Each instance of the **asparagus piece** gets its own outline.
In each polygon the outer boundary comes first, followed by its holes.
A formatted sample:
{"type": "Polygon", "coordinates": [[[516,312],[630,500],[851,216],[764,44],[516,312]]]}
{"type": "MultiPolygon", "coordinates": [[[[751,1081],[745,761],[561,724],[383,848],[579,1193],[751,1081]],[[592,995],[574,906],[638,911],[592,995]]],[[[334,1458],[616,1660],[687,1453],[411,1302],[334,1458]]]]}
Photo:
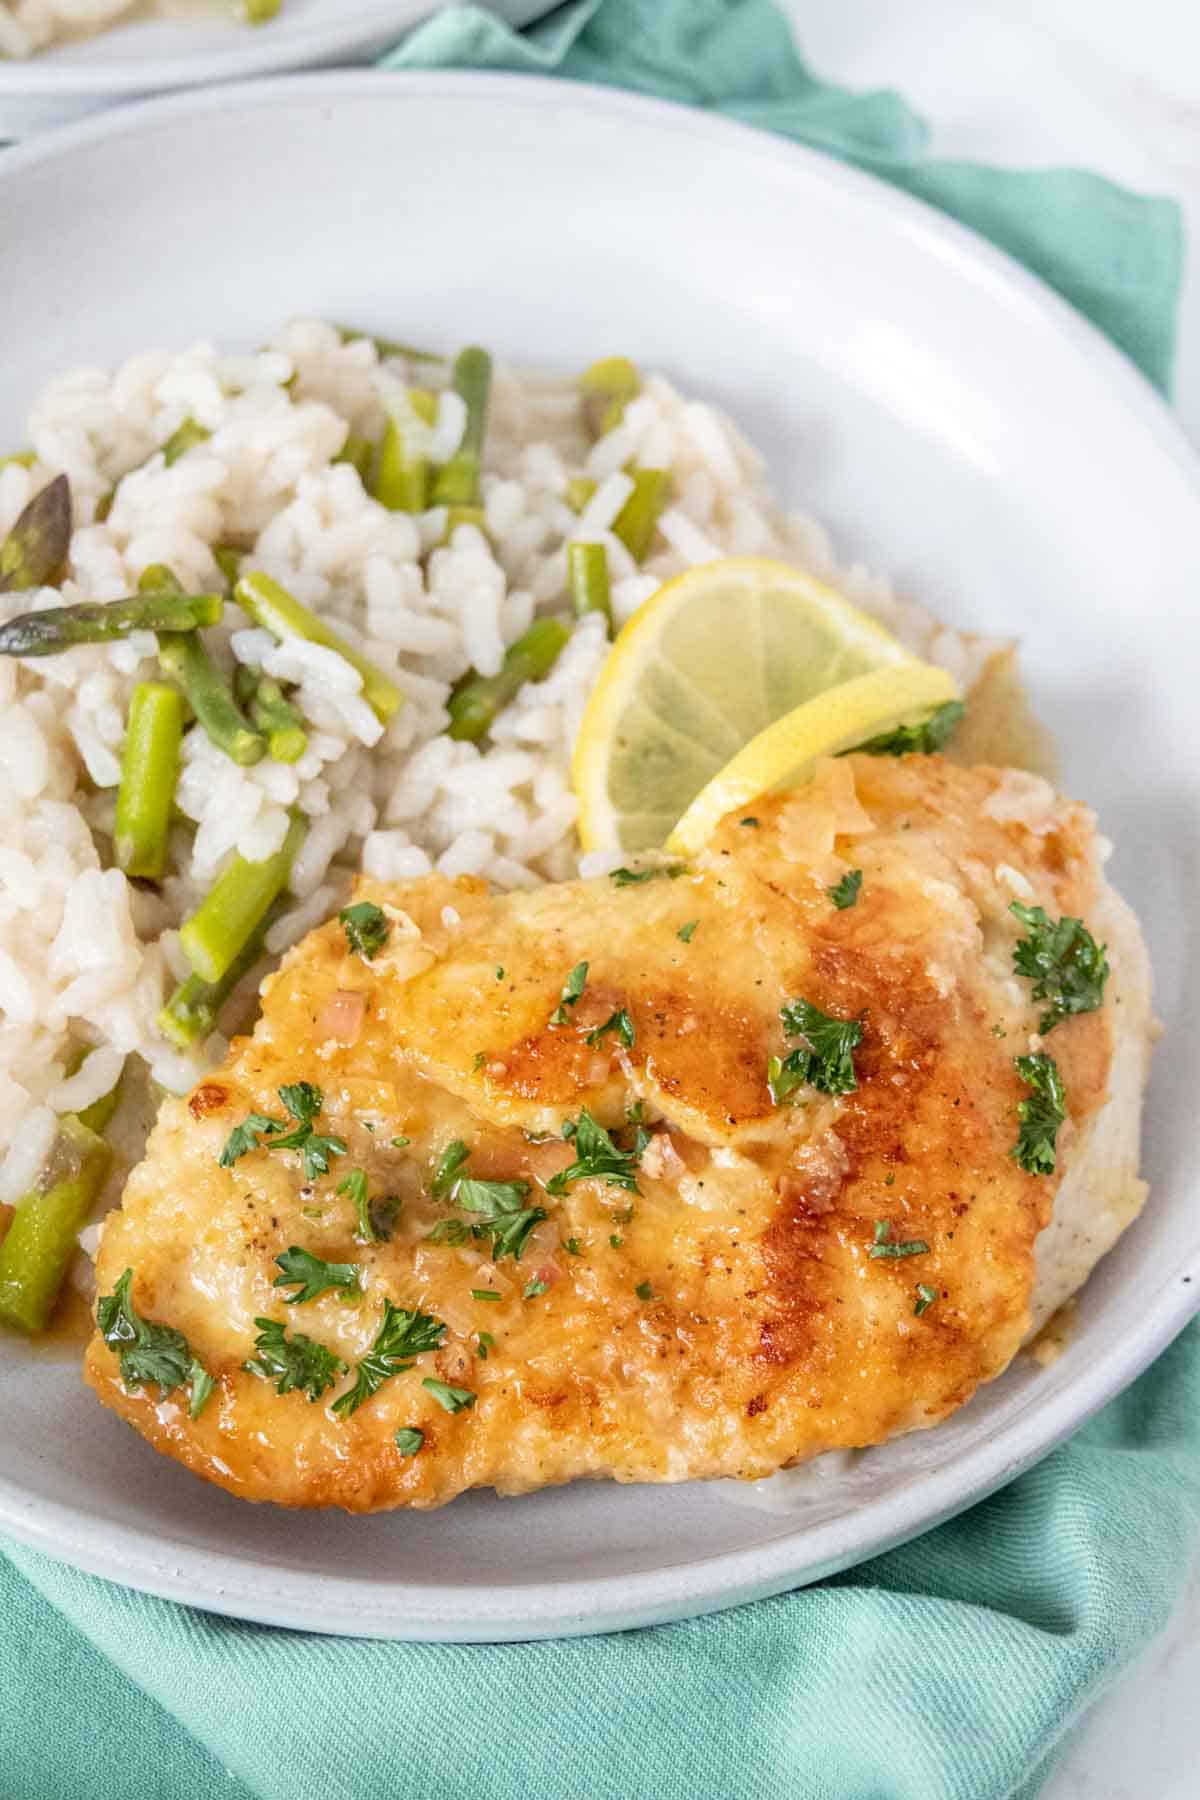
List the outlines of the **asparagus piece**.
{"type": "Polygon", "coordinates": [[[308,829],[303,816],[293,814],[283,845],[272,857],[253,863],[236,854],[196,910],[181,926],[180,943],[194,971],[208,984],[220,983],[260,926],[286,885],[295,856],[308,829]]]}
{"type": "Polygon", "coordinates": [[[343,344],[364,339],[373,344],[380,359],[391,357],[402,357],[411,361],[435,363],[443,363],[446,359],[441,354],[409,345],[392,339],[373,335],[355,327],[335,326],[343,344]]]}
{"type": "Polygon", "coordinates": [[[184,710],[177,690],[164,684],[145,681],[134,689],[130,704],[115,815],[114,844],[116,863],[128,876],[160,879],[165,869],[171,810],[178,774],[184,710]]]}
{"type": "Polygon", "coordinates": [[[639,468],[631,471],[635,487],[611,528],[638,562],[643,561],[652,544],[659,517],[669,498],[671,479],[669,471],[652,468],[639,468]]]}
{"type": "MultiPolygon", "coordinates": [[[[178,684],[203,730],[213,743],[240,766],[252,766],[267,754],[266,738],[252,727],[235,700],[231,683],[217,667],[196,632],[159,631],[158,638],[158,658],[161,666],[178,684]]],[[[150,565],[139,578],[139,589],[180,590],[182,584],[166,565],[150,565]]]]}
{"type": "Polygon", "coordinates": [[[613,620],[607,555],[603,544],[583,541],[570,541],[567,546],[567,583],[576,615],[581,618],[590,611],[604,614],[610,638],[613,630],[613,620]]]}
{"type": "Polygon", "coordinates": [[[225,581],[228,591],[232,590],[239,576],[242,554],[237,548],[231,545],[217,545],[212,548],[212,556],[225,581]]]}
{"type": "Polygon", "coordinates": [[[349,434],[342,448],[333,459],[334,462],[348,464],[356,469],[364,485],[368,484],[375,455],[375,447],[369,438],[349,434]]]}
{"type": "Polygon", "coordinates": [[[281,640],[298,637],[331,649],[344,658],[362,675],[364,696],[382,722],[386,723],[401,706],[403,699],[400,689],[368,660],[356,651],[268,575],[253,571],[239,580],[235,589],[235,600],[256,624],[270,631],[281,640]]]}
{"type": "Polygon", "coordinates": [[[111,1152],[105,1140],[73,1114],[61,1118],[57,1136],[36,1187],[21,1199],[0,1249],[0,1321],[30,1334],[44,1330],[77,1244],[78,1233],[87,1220],[110,1167],[111,1152]]]}
{"type": "Polygon", "coordinates": [[[36,494],[19,515],[8,535],[0,544],[0,593],[38,588],[51,583],[67,560],[72,530],[73,511],[70,485],[66,475],[59,475],[36,494]]]}
{"type": "Polygon", "coordinates": [[[158,1014],[157,1025],[162,1035],[181,1049],[186,1049],[213,1030],[228,997],[263,953],[265,934],[279,909],[274,903],[247,939],[241,950],[218,981],[208,982],[193,972],[180,983],[158,1014]]]}
{"type": "Polygon", "coordinates": [[[192,418],[188,417],[184,419],[162,446],[165,466],[170,467],[192,448],[211,439],[212,432],[192,418]]]}
{"type": "Polygon", "coordinates": [[[434,504],[478,504],[480,499],[479,478],[490,391],[492,367],[490,355],[482,349],[472,346],[463,350],[455,360],[453,372],[453,385],[466,404],[467,418],[460,447],[438,472],[434,484],[432,498],[434,504]]]}
{"type": "Polygon", "coordinates": [[[472,525],[487,534],[485,509],[479,505],[454,504],[446,507],[446,521],[441,542],[444,544],[449,542],[458,526],[464,524],[472,525]]]}
{"type": "Polygon", "coordinates": [[[393,418],[388,418],[371,487],[374,497],[389,510],[413,513],[424,511],[428,504],[431,469],[427,458],[408,454],[401,429],[393,418]]]}
{"type": "Polygon", "coordinates": [[[583,372],[578,381],[585,425],[594,438],[602,437],[620,423],[627,404],[640,392],[641,380],[637,367],[625,356],[613,356],[596,361],[583,372]]]}
{"type": "Polygon", "coordinates": [[[548,673],[569,637],[568,628],[558,620],[548,618],[536,621],[506,652],[501,669],[494,677],[483,677],[470,670],[457,684],[447,704],[451,720],[447,733],[452,739],[476,741],[485,735],[497,715],[514,697],[526,681],[541,679],[548,673]]]}
{"type": "Polygon", "coordinates": [[[266,736],[269,756],[274,761],[289,764],[299,760],[307,750],[308,740],[303,715],[286,697],[280,684],[270,677],[240,664],[234,676],[235,697],[246,708],[255,727],[266,736]]]}
{"type": "Polygon", "coordinates": [[[139,630],[187,632],[219,622],[223,609],[223,597],[214,594],[188,595],[172,591],[150,590],[129,598],[106,603],[85,602],[21,615],[0,626],[0,654],[28,657],[49,656],[81,644],[101,643],[122,639],[139,630]]]}
{"type": "Polygon", "coordinates": [[[582,512],[596,491],[597,483],[593,478],[585,476],[576,476],[568,479],[565,494],[566,502],[577,514],[582,512]]]}

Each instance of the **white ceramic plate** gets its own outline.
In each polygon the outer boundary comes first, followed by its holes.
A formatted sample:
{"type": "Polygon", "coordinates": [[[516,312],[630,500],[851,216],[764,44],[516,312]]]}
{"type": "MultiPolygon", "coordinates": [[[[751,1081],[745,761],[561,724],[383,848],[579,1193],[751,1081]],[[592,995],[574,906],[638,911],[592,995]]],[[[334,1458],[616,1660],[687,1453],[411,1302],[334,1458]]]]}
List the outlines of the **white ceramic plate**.
{"type": "MultiPolygon", "coordinates": [[[[49,49],[26,61],[0,60],[0,145],[125,101],[184,88],[327,65],[367,63],[394,46],[406,32],[436,9],[437,0],[287,0],[278,18],[265,27],[248,28],[233,21],[234,0],[179,0],[175,16],[136,18],[79,41],[49,49]]],[[[548,0],[488,0],[489,10],[518,26],[549,10],[548,0]]]]}
{"type": "Polygon", "coordinates": [[[1151,1205],[1087,1289],[1075,1341],[1048,1372],[1021,1364],[945,1425],[868,1454],[847,1476],[820,1479],[789,1515],[750,1509],[722,1487],[573,1487],[514,1501],[474,1494],[435,1514],[367,1519],[294,1515],[238,1503],[161,1459],[82,1390],[74,1362],[5,1343],[0,1364],[0,1529],[99,1574],[205,1607],[276,1624],[381,1636],[488,1639],[593,1631],[682,1617],[807,1582],[911,1536],[976,1500],[1037,1459],[1135,1376],[1180,1327],[1200,1297],[1200,1219],[1194,1174],[1196,1093],[1200,1090],[1198,868],[1200,485],[1196,464],[1162,404],[1117,353],[1044,289],[969,234],[837,163],[699,113],[578,86],[489,77],[347,75],[301,78],[150,104],[0,158],[0,443],[19,442],[25,405],[53,371],[203,335],[250,347],[289,311],[316,312],[444,346],[479,338],[503,355],[576,366],[604,351],[625,350],[729,408],[768,452],[784,492],[830,521],[844,548],[890,570],[951,621],[1023,637],[1037,703],[1064,743],[1067,785],[1097,804],[1118,847],[1113,868],[1148,926],[1168,1035],[1157,1056],[1145,1142],[1151,1205]]]}

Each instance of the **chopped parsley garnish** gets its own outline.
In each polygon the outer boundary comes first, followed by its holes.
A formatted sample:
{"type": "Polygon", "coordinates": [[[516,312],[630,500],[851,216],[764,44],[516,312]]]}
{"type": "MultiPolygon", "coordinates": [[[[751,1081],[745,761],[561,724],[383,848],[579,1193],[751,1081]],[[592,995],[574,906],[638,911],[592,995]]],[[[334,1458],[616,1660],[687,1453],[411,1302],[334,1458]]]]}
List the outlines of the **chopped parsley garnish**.
{"type": "Polygon", "coordinates": [[[448,1188],[440,1195],[465,1211],[479,1215],[471,1226],[456,1220],[441,1221],[428,1236],[428,1241],[461,1245],[470,1236],[491,1238],[493,1260],[499,1261],[506,1255],[519,1260],[532,1229],[548,1215],[541,1206],[528,1207],[524,1204],[529,1194],[529,1183],[523,1180],[504,1182],[483,1180],[457,1174],[470,1157],[462,1143],[455,1142],[443,1158],[443,1168],[453,1151],[454,1160],[448,1188]]]}
{"type": "Polygon", "coordinates": [[[321,1344],[300,1333],[288,1340],[286,1323],[257,1316],[258,1335],[255,1340],[256,1357],[243,1363],[243,1369],[275,1385],[276,1392],[281,1395],[297,1390],[306,1393],[311,1403],[317,1401],[346,1369],[346,1364],[321,1344]]]}
{"type": "Polygon", "coordinates": [[[385,945],[390,933],[390,925],[382,909],[370,902],[360,902],[339,911],[338,918],[343,927],[350,950],[369,960],[373,959],[385,945]]]}
{"type": "Polygon", "coordinates": [[[912,753],[932,754],[941,750],[965,715],[965,705],[958,701],[950,701],[939,706],[921,722],[913,725],[902,725],[853,747],[855,752],[876,755],[902,755],[912,753]]]}
{"type": "Polygon", "coordinates": [[[923,1239],[893,1241],[891,1221],[876,1220],[874,1226],[874,1239],[868,1253],[871,1258],[901,1259],[911,1256],[928,1254],[929,1246],[923,1239]]]}
{"type": "Polygon", "coordinates": [[[624,1240],[621,1235],[613,1234],[609,1237],[610,1248],[619,1249],[623,1246],[624,1240]]]}
{"type": "Polygon", "coordinates": [[[277,1288],[296,1286],[299,1291],[284,1297],[286,1305],[313,1301],[328,1290],[342,1290],[343,1298],[349,1299],[362,1292],[358,1266],[353,1264],[328,1262],[299,1246],[291,1246],[274,1259],[281,1272],[272,1284],[277,1288]]]}
{"type": "Polygon", "coordinates": [[[251,1112],[228,1136],[219,1158],[219,1166],[231,1167],[244,1155],[258,1148],[261,1136],[277,1133],[287,1128],[282,1122],[262,1114],[251,1112]]]}
{"type": "Polygon", "coordinates": [[[648,1281],[644,1281],[636,1286],[635,1291],[638,1298],[644,1302],[648,1302],[654,1297],[651,1283],[648,1281]]]}
{"type": "Polygon", "coordinates": [[[417,1309],[409,1310],[396,1307],[390,1300],[385,1300],[383,1317],[375,1338],[366,1356],[356,1366],[354,1386],[334,1401],[332,1411],[348,1417],[374,1395],[386,1380],[413,1367],[413,1359],[420,1354],[441,1347],[447,1328],[443,1322],[417,1309]]]}
{"type": "Polygon", "coordinates": [[[191,1417],[196,1418],[213,1390],[213,1381],[193,1354],[185,1336],[175,1328],[148,1321],[139,1314],[131,1299],[132,1268],[126,1269],[117,1282],[113,1293],[98,1300],[97,1323],[106,1344],[119,1356],[121,1379],[130,1392],[155,1383],[162,1399],[183,1385],[191,1385],[191,1417]]]}
{"type": "Polygon", "coordinates": [[[495,972],[495,977],[497,981],[503,981],[505,974],[504,966],[497,965],[495,972]]]}
{"type": "Polygon", "coordinates": [[[676,934],[678,939],[686,944],[690,943],[700,920],[694,919],[685,923],[676,934]]]}
{"type": "Polygon", "coordinates": [[[636,1033],[633,1021],[628,1011],[623,1008],[613,1012],[603,1024],[586,1034],[584,1042],[590,1046],[599,1046],[605,1035],[611,1032],[615,1034],[625,1048],[633,1048],[635,1041],[636,1033]]]}
{"type": "Polygon", "coordinates": [[[357,1242],[365,1244],[380,1241],[380,1235],[371,1216],[368,1177],[360,1167],[350,1171],[337,1186],[336,1193],[349,1197],[355,1209],[357,1217],[354,1235],[357,1242]]]}
{"type": "Polygon", "coordinates": [[[473,1391],[454,1387],[435,1378],[424,1378],[422,1384],[448,1413],[454,1414],[475,1406],[477,1396],[473,1391]]]}
{"type": "Polygon", "coordinates": [[[922,1283],[917,1285],[916,1292],[918,1297],[913,1309],[914,1315],[919,1317],[934,1304],[938,1297],[938,1291],[935,1287],[922,1283]]]}
{"type": "Polygon", "coordinates": [[[548,1284],[540,1278],[533,1278],[526,1285],[523,1291],[523,1299],[529,1299],[540,1296],[548,1291],[548,1284]]]}
{"type": "Polygon", "coordinates": [[[394,1435],[394,1440],[397,1448],[402,1456],[409,1457],[416,1455],[422,1448],[424,1441],[424,1432],[419,1428],[410,1426],[397,1429],[394,1435]]]}
{"type": "Polygon", "coordinates": [[[488,1060],[486,1051],[480,1050],[474,1054],[472,1065],[473,1072],[479,1072],[483,1070],[488,1060]]]}
{"type": "Polygon", "coordinates": [[[579,963],[571,970],[561,991],[560,1001],[549,1021],[552,1026],[561,1026],[570,1022],[567,1008],[576,1006],[584,991],[588,973],[589,964],[585,961],[579,963]]]}
{"type": "Polygon", "coordinates": [[[565,1241],[563,1247],[566,1253],[573,1256],[579,1256],[583,1254],[577,1238],[571,1237],[565,1241]]]}
{"type": "Polygon", "coordinates": [[[863,870],[855,868],[849,871],[833,886],[827,889],[828,896],[837,910],[844,910],[852,907],[857,903],[863,880],[863,870]]]}
{"type": "Polygon", "coordinates": [[[290,1131],[287,1122],[253,1112],[229,1134],[219,1158],[220,1167],[230,1167],[248,1152],[261,1147],[272,1149],[296,1149],[301,1150],[306,1181],[328,1172],[330,1156],[345,1154],[347,1146],[342,1138],[316,1134],[313,1123],[322,1109],[323,1096],[320,1088],[307,1081],[281,1086],[278,1090],[280,1099],[296,1124],[290,1131]],[[265,1136],[272,1140],[265,1146],[259,1142],[265,1136]]]}
{"type": "Polygon", "coordinates": [[[1044,1175],[1053,1173],[1056,1166],[1056,1141],[1058,1129],[1066,1118],[1065,1091],[1055,1060],[1044,1052],[1014,1057],[1017,1074],[1034,1092],[1017,1106],[1020,1123],[1017,1143],[1011,1152],[1021,1167],[1031,1174],[1044,1175]]]}
{"type": "Polygon", "coordinates": [[[1026,926],[1029,935],[1018,940],[1012,958],[1017,973],[1033,980],[1033,999],[1050,1002],[1037,1027],[1042,1036],[1049,1033],[1062,1019],[1100,1009],[1109,972],[1105,946],[1097,944],[1081,919],[1065,916],[1053,922],[1040,906],[1027,907],[1014,900],[1008,909],[1026,926]]]}
{"type": "Polygon", "coordinates": [[[739,822],[740,826],[744,828],[758,828],[759,824],[759,819],[754,816],[749,816],[742,818],[739,822]]]}
{"type": "Polygon", "coordinates": [[[407,1136],[397,1136],[390,1139],[390,1146],[395,1149],[402,1149],[408,1147],[411,1141],[407,1136]]]}
{"type": "Polygon", "coordinates": [[[452,1187],[460,1169],[468,1161],[470,1153],[463,1141],[454,1139],[444,1150],[435,1171],[431,1185],[431,1194],[436,1199],[444,1199],[452,1187]]]}
{"type": "Polygon", "coordinates": [[[607,1132],[584,1107],[577,1121],[567,1121],[562,1134],[574,1142],[576,1161],[550,1179],[546,1191],[557,1196],[564,1194],[572,1183],[585,1179],[598,1179],[640,1195],[634,1171],[650,1136],[639,1128],[634,1148],[629,1151],[619,1149],[607,1132]]]}
{"type": "Polygon", "coordinates": [[[424,1241],[434,1243],[444,1243],[456,1247],[465,1244],[471,1236],[471,1230],[463,1221],[455,1219],[446,1219],[438,1222],[431,1231],[427,1233],[424,1241]]]}
{"type": "Polygon", "coordinates": [[[500,1302],[503,1295],[497,1290],[473,1288],[470,1291],[473,1298],[478,1301],[489,1302],[500,1302]]]}
{"type": "Polygon", "coordinates": [[[785,1003],[780,1015],[787,1035],[804,1037],[807,1046],[792,1051],[786,1058],[772,1057],[768,1063],[768,1085],[774,1102],[781,1105],[801,1086],[808,1085],[820,1092],[833,1095],[853,1092],[858,1088],[852,1053],[862,1041],[863,1029],[860,1019],[843,1020],[827,1015],[804,998],[785,1003]]]}
{"type": "Polygon", "coordinates": [[[635,870],[623,867],[611,872],[610,878],[616,886],[621,887],[645,883],[659,878],[676,879],[687,872],[686,864],[673,863],[668,865],[635,870]]]}
{"type": "Polygon", "coordinates": [[[489,1348],[494,1347],[495,1340],[493,1335],[485,1331],[477,1333],[477,1356],[482,1360],[487,1360],[489,1348]]]}
{"type": "Polygon", "coordinates": [[[214,1390],[215,1384],[214,1379],[197,1359],[193,1357],[189,1373],[190,1390],[189,1417],[193,1420],[199,1418],[214,1390]]]}

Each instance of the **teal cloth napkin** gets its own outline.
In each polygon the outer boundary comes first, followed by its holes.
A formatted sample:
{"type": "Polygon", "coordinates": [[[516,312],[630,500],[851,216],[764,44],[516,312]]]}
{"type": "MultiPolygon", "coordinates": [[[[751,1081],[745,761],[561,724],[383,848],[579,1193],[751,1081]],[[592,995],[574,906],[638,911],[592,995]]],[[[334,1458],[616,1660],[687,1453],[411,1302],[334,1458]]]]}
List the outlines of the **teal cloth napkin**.
{"type": "MultiPolygon", "coordinates": [[[[0,1800],[251,1800],[663,1800],[1033,1800],[1070,1720],[1165,1621],[1200,1528],[1200,1325],[1192,1325],[1128,1394],[1033,1471],[969,1513],[912,1544],[820,1586],[704,1619],[598,1639],[493,1647],[399,1645],[315,1638],[210,1617],[91,1579],[13,1544],[0,1561],[0,1800]]],[[[1077,171],[1014,173],[924,158],[925,128],[895,94],[854,95],[818,82],[799,60],[785,23],[766,0],[578,0],[520,38],[474,7],[438,15],[388,60],[392,67],[481,66],[607,82],[714,108],[853,161],[967,221],[1027,263],[1093,319],[1162,387],[1169,381],[1182,253],[1178,209],[1077,171]]]]}

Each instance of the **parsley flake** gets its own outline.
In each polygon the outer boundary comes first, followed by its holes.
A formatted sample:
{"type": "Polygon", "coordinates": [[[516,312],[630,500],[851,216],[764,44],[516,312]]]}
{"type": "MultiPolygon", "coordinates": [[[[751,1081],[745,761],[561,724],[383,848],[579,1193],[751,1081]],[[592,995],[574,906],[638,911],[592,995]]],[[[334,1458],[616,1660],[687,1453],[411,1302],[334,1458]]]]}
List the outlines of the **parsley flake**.
{"type": "Polygon", "coordinates": [[[397,1136],[390,1139],[390,1146],[395,1149],[402,1149],[408,1147],[411,1141],[407,1136],[397,1136]]]}
{"type": "Polygon", "coordinates": [[[478,1301],[489,1302],[499,1302],[503,1298],[498,1290],[471,1288],[470,1292],[473,1298],[478,1301]]]}
{"type": "Polygon", "coordinates": [[[274,1384],[277,1394],[284,1395],[294,1390],[306,1393],[311,1403],[319,1400],[322,1395],[346,1369],[346,1364],[326,1348],[303,1334],[297,1334],[289,1340],[285,1323],[258,1316],[254,1321],[259,1331],[254,1343],[258,1355],[242,1364],[244,1370],[274,1384]]]}
{"type": "Polygon", "coordinates": [[[1020,1121],[1018,1140],[1011,1153],[1022,1168],[1034,1175],[1052,1174],[1056,1166],[1056,1141],[1058,1129],[1066,1118],[1065,1091],[1055,1060],[1044,1052],[1013,1058],[1017,1074],[1033,1091],[1030,1097],[1020,1102],[1017,1109],[1020,1121]]]}
{"type": "Polygon", "coordinates": [[[620,1249],[623,1245],[624,1241],[623,1236],[615,1234],[609,1236],[609,1246],[615,1249],[620,1249]]]}
{"type": "Polygon", "coordinates": [[[339,911],[338,918],[343,927],[350,950],[370,962],[385,945],[390,934],[390,925],[382,909],[370,902],[360,902],[339,911]]]}
{"type": "Polygon", "coordinates": [[[891,1221],[876,1220],[874,1224],[874,1240],[868,1251],[870,1258],[900,1259],[916,1255],[928,1254],[930,1246],[923,1240],[893,1241],[891,1221]]]}
{"type": "Polygon", "coordinates": [[[576,1161],[552,1177],[546,1185],[549,1193],[558,1196],[564,1194],[572,1183],[585,1179],[600,1179],[640,1195],[634,1171],[650,1136],[639,1128],[633,1151],[624,1151],[617,1147],[609,1134],[584,1107],[577,1121],[568,1121],[562,1134],[574,1142],[576,1161]]]}
{"type": "Polygon", "coordinates": [[[474,1054],[472,1065],[473,1072],[477,1073],[483,1070],[486,1064],[488,1059],[486,1051],[480,1050],[474,1054]]]}
{"type": "Polygon", "coordinates": [[[1040,906],[1027,907],[1014,900],[1008,909],[1028,930],[1028,935],[1019,939],[1013,951],[1014,971],[1033,980],[1033,999],[1050,1003],[1039,1020],[1038,1031],[1044,1036],[1066,1017],[1098,1010],[1102,1005],[1105,985],[1110,971],[1104,944],[1099,946],[1080,919],[1067,916],[1053,922],[1040,906]]]}
{"type": "Polygon", "coordinates": [[[855,868],[849,871],[833,886],[826,890],[829,898],[837,910],[844,910],[853,907],[858,899],[863,879],[863,870],[855,868]]]}
{"type": "Polygon", "coordinates": [[[828,1015],[803,998],[786,1003],[781,1010],[781,1020],[788,1035],[804,1037],[808,1047],[795,1049],[785,1058],[772,1057],[768,1063],[768,1084],[774,1103],[781,1104],[801,1086],[808,1085],[825,1094],[842,1094],[855,1091],[858,1085],[852,1053],[862,1041],[863,1027],[860,1019],[839,1019],[828,1015]]]}
{"type": "Polygon", "coordinates": [[[341,1290],[344,1299],[350,1299],[362,1293],[358,1266],[353,1264],[328,1262],[299,1246],[291,1246],[274,1259],[281,1272],[272,1283],[277,1289],[295,1285],[299,1291],[284,1297],[285,1303],[291,1305],[314,1300],[327,1290],[341,1290]]]}
{"type": "Polygon", "coordinates": [[[563,1246],[566,1253],[573,1256],[582,1256],[582,1251],[578,1239],[574,1237],[570,1237],[565,1242],[563,1246]]]}
{"type": "Polygon", "coordinates": [[[526,1285],[523,1291],[523,1300],[541,1296],[548,1291],[548,1284],[540,1278],[533,1278],[526,1285]]]}
{"type": "Polygon", "coordinates": [[[551,1026],[561,1026],[570,1022],[567,1008],[576,1006],[584,991],[588,973],[589,964],[584,961],[579,963],[571,970],[561,991],[560,1001],[550,1019],[551,1026]]]}
{"type": "Polygon", "coordinates": [[[477,1335],[477,1357],[482,1360],[488,1360],[489,1348],[494,1347],[495,1339],[491,1333],[480,1331],[477,1335]]]}
{"type": "Polygon", "coordinates": [[[748,816],[743,818],[739,821],[739,825],[744,828],[758,828],[760,822],[758,818],[754,816],[748,816]]]}
{"type": "Polygon", "coordinates": [[[940,751],[952,735],[965,714],[965,706],[960,701],[950,701],[936,708],[922,721],[913,725],[902,725],[853,747],[856,752],[877,755],[903,755],[913,753],[931,754],[940,751]]]}
{"type": "Polygon", "coordinates": [[[357,1217],[354,1235],[357,1242],[364,1244],[380,1241],[380,1235],[371,1214],[368,1179],[364,1170],[357,1168],[350,1171],[337,1186],[336,1193],[349,1197],[355,1209],[357,1217]]]}
{"type": "Polygon", "coordinates": [[[418,1454],[424,1444],[424,1433],[420,1428],[411,1426],[397,1429],[394,1435],[394,1439],[397,1449],[403,1457],[410,1457],[418,1454]]]}
{"type": "Polygon", "coordinates": [[[610,1032],[614,1033],[625,1048],[632,1048],[635,1042],[636,1034],[634,1023],[628,1011],[623,1008],[613,1012],[603,1024],[586,1034],[584,1041],[589,1046],[599,1046],[604,1036],[610,1032]]]}
{"type": "Polygon", "coordinates": [[[454,1139],[444,1150],[436,1168],[431,1185],[432,1198],[443,1199],[450,1192],[459,1171],[468,1160],[470,1153],[463,1141],[454,1139]]]}
{"type": "Polygon", "coordinates": [[[938,1297],[938,1291],[935,1287],[922,1283],[917,1285],[916,1292],[918,1297],[913,1309],[914,1316],[919,1317],[934,1304],[938,1297]]]}
{"type": "Polygon", "coordinates": [[[396,1307],[390,1300],[385,1300],[383,1317],[368,1354],[357,1363],[354,1386],[334,1401],[332,1411],[343,1416],[349,1416],[374,1395],[388,1378],[414,1367],[413,1359],[420,1354],[441,1347],[447,1328],[444,1323],[418,1309],[408,1310],[396,1307]]]}
{"type": "Polygon", "coordinates": [[[282,1085],[277,1091],[284,1106],[296,1123],[290,1131],[287,1122],[252,1113],[230,1133],[218,1160],[221,1167],[230,1167],[244,1155],[257,1148],[301,1150],[305,1179],[310,1182],[328,1171],[330,1156],[345,1154],[347,1146],[342,1138],[316,1134],[313,1123],[324,1105],[321,1088],[307,1082],[282,1085]],[[259,1140],[268,1136],[272,1141],[264,1145],[259,1140]]]}
{"type": "Polygon", "coordinates": [[[475,1406],[477,1396],[473,1391],[454,1387],[435,1378],[424,1378],[422,1384],[448,1413],[454,1414],[475,1406]]]}
{"type": "Polygon", "coordinates": [[[694,919],[685,923],[676,934],[677,938],[686,944],[690,943],[700,920],[694,919]]]}
{"type": "Polygon", "coordinates": [[[131,1392],[154,1383],[162,1399],[183,1385],[191,1385],[191,1416],[196,1418],[213,1390],[213,1380],[194,1356],[184,1335],[175,1328],[145,1320],[138,1312],[131,1297],[132,1269],[127,1268],[115,1285],[113,1293],[98,1300],[97,1323],[106,1344],[118,1355],[122,1382],[131,1392]]]}
{"type": "Polygon", "coordinates": [[[647,1302],[654,1298],[651,1282],[647,1281],[643,1281],[636,1286],[635,1291],[638,1298],[644,1302],[647,1302]]]}
{"type": "Polygon", "coordinates": [[[498,965],[495,971],[495,977],[497,981],[503,981],[505,974],[504,966],[498,965]]]}
{"type": "Polygon", "coordinates": [[[482,1180],[456,1174],[470,1156],[461,1143],[449,1147],[453,1151],[462,1150],[462,1157],[455,1160],[448,1196],[453,1205],[479,1216],[470,1227],[459,1221],[442,1221],[429,1236],[430,1240],[459,1244],[464,1243],[469,1235],[491,1238],[493,1260],[500,1261],[506,1254],[519,1261],[532,1229],[548,1215],[541,1206],[528,1207],[524,1204],[529,1194],[529,1183],[523,1180],[504,1182],[482,1180]]]}

